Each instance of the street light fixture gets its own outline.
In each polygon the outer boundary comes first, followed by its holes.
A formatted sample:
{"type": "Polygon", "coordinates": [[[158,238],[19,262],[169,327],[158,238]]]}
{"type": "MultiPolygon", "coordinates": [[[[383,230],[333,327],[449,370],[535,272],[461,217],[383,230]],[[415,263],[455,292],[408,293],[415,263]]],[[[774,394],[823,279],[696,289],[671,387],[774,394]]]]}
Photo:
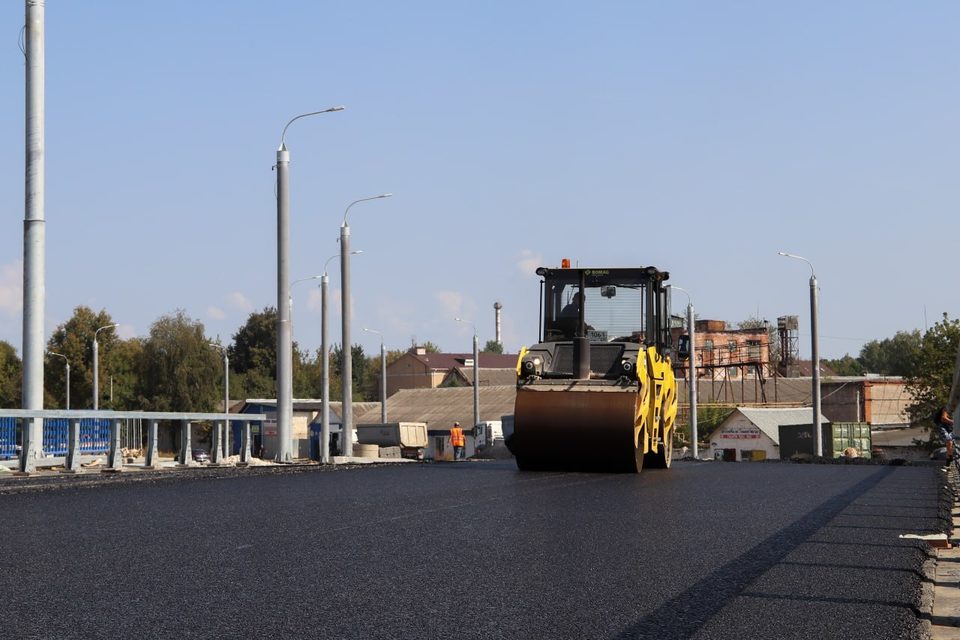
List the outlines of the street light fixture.
{"type": "Polygon", "coordinates": [[[342,329],[342,344],[343,354],[341,372],[342,376],[342,423],[343,451],[345,456],[352,456],[353,452],[352,431],[353,427],[352,404],[352,358],[350,326],[352,321],[349,255],[350,230],[347,220],[347,214],[352,207],[361,202],[391,197],[393,193],[385,193],[380,195],[358,199],[350,203],[345,210],[340,231],[341,283],[342,329]]]}
{"type": "Polygon", "coordinates": [[[98,354],[99,346],[97,337],[100,331],[113,328],[119,327],[119,323],[114,323],[100,327],[95,332],[93,343],[93,410],[97,411],[99,407],[98,396],[99,398],[98,381],[98,354]]]}
{"type": "Polygon", "coordinates": [[[288,298],[289,299],[289,169],[290,154],[285,145],[285,134],[292,123],[304,117],[344,110],[344,106],[336,106],[328,109],[300,114],[290,119],[283,128],[276,158],[277,182],[277,240],[278,244],[277,299],[277,424],[278,446],[276,456],[277,462],[292,462],[292,457],[292,342],[290,330],[288,298]]]}
{"type": "Polygon", "coordinates": [[[815,454],[818,457],[822,456],[821,409],[821,393],[819,347],[818,330],[818,285],[813,264],[807,259],[801,256],[784,252],[777,252],[782,256],[801,260],[807,263],[811,270],[810,285],[811,341],[812,381],[813,415],[815,454]]]}
{"type": "Polygon", "coordinates": [[[70,364],[68,359],[65,355],[57,353],[48,350],[46,354],[64,359],[65,365],[65,395],[66,404],[65,409],[70,410],[70,364]]]}
{"type": "Polygon", "coordinates": [[[384,340],[384,333],[373,329],[363,328],[362,331],[380,335],[380,341],[381,372],[380,389],[381,417],[381,424],[386,424],[387,420],[386,397],[386,356],[384,340]]]}
{"type": "Polygon", "coordinates": [[[692,448],[692,455],[695,460],[699,459],[698,441],[697,386],[695,335],[695,319],[692,299],[688,291],[681,287],[671,284],[671,289],[679,291],[685,294],[688,300],[687,311],[687,322],[690,347],[688,370],[688,393],[690,412],[690,421],[692,448]]]}
{"type": "Polygon", "coordinates": [[[474,404],[473,417],[474,427],[480,423],[479,396],[479,387],[480,383],[479,372],[479,354],[478,339],[476,325],[471,321],[456,316],[454,320],[462,323],[469,324],[473,330],[473,388],[474,404]]]}

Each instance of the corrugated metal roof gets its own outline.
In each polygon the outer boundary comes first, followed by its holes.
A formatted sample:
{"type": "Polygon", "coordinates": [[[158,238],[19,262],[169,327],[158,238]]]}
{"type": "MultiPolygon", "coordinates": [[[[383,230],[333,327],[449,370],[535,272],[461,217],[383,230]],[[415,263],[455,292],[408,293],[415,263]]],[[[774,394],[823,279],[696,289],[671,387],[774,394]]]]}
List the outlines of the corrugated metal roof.
{"type": "MultiPolygon", "coordinates": [[[[473,426],[473,387],[451,387],[430,389],[403,389],[389,397],[387,403],[387,417],[389,422],[426,422],[431,428],[444,428],[450,426],[455,421],[459,421],[465,429],[473,426]]],[[[481,386],[479,387],[480,395],[480,420],[500,420],[501,415],[513,415],[516,393],[516,385],[502,386],[481,386]]],[[[377,409],[361,415],[356,423],[377,423],[380,419],[379,404],[377,409]]]]}
{"type": "MultiPolygon", "coordinates": [[[[465,361],[473,359],[473,353],[429,353],[420,355],[413,352],[406,352],[425,363],[430,368],[434,370],[447,370],[457,367],[464,366],[465,361]]],[[[479,367],[484,368],[515,368],[519,355],[514,354],[479,353],[479,367]]]]}
{"type": "MultiPolygon", "coordinates": [[[[812,408],[768,408],[738,407],[735,412],[739,412],[771,439],[775,444],[779,445],[779,426],[784,425],[794,425],[809,424],[812,420],[812,408]]],[[[730,415],[718,429],[722,429],[734,414],[730,415]]],[[[821,422],[826,423],[830,422],[821,413],[821,422]]]]}
{"type": "MultiPolygon", "coordinates": [[[[515,368],[484,368],[479,368],[480,382],[480,386],[506,386],[515,385],[517,380],[517,372],[515,368]]],[[[471,386],[473,383],[473,367],[456,367],[444,378],[444,384],[452,377],[458,377],[471,386]]]]}

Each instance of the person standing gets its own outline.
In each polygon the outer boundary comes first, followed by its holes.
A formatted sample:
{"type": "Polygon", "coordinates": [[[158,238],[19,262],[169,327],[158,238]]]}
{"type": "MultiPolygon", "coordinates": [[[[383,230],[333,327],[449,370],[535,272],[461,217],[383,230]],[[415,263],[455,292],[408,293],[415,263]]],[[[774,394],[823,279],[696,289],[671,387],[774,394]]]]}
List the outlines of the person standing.
{"type": "Polygon", "coordinates": [[[450,439],[454,454],[454,461],[462,460],[464,456],[465,440],[464,432],[460,426],[460,423],[455,421],[454,425],[450,431],[450,439]]]}

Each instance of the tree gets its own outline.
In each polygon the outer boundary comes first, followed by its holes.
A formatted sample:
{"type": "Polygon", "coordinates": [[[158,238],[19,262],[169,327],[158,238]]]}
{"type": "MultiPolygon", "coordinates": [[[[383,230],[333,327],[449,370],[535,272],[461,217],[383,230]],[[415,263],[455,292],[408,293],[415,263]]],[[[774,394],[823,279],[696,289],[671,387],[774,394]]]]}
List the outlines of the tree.
{"type": "Polygon", "coordinates": [[[426,353],[441,353],[441,350],[439,346],[429,341],[417,346],[420,348],[424,349],[426,353]]]}
{"type": "Polygon", "coordinates": [[[245,397],[260,397],[271,398],[276,395],[277,343],[277,317],[276,308],[266,307],[263,311],[251,313],[246,322],[233,337],[233,344],[227,348],[232,370],[236,372],[236,383],[231,379],[231,388],[238,388],[245,397]]]}
{"type": "MultiPolygon", "coordinates": [[[[380,397],[381,367],[381,359],[379,354],[369,358],[367,370],[368,374],[364,383],[362,393],[362,397],[368,401],[379,401],[380,397]]],[[[388,367],[403,356],[405,352],[398,350],[388,350],[386,353],[386,361],[388,367]]]]}
{"type": "Polygon", "coordinates": [[[495,340],[488,340],[482,349],[482,353],[503,354],[503,345],[495,340]]]}
{"type": "Polygon", "coordinates": [[[914,373],[917,361],[917,355],[923,341],[919,329],[911,332],[898,331],[893,338],[889,338],[879,341],[874,340],[865,344],[861,351],[858,359],[864,371],[878,374],[894,376],[909,376],[914,373]]]}
{"type": "MultiPolygon", "coordinates": [[[[365,356],[362,345],[354,344],[351,349],[351,359],[352,401],[365,401],[365,390],[369,388],[366,381],[370,371],[370,360],[365,356]]],[[[331,389],[331,397],[342,397],[342,376],[343,354],[341,345],[335,345],[332,352],[330,361],[331,377],[330,385],[331,389]],[[335,383],[338,391],[335,396],[333,391],[335,383]]]]}
{"type": "Polygon", "coordinates": [[[21,404],[22,363],[14,347],[5,341],[0,341],[0,408],[18,408],[21,404]]]}
{"type": "MultiPolygon", "coordinates": [[[[114,323],[112,317],[104,310],[96,312],[86,306],[81,305],[75,308],[71,318],[56,328],[47,344],[47,350],[64,355],[71,366],[71,408],[92,407],[93,371],[92,367],[93,351],[93,341],[96,334],[99,350],[101,406],[105,388],[103,382],[105,373],[110,371],[111,364],[120,364],[112,355],[115,346],[121,342],[114,329],[104,330],[97,334],[98,329],[114,323]]],[[[45,386],[54,398],[65,398],[65,366],[45,366],[45,386]]],[[[124,365],[122,369],[130,368],[124,365]]]]}
{"type": "Polygon", "coordinates": [[[182,309],[173,314],[164,316],[154,322],[140,354],[138,394],[139,404],[148,410],[161,411],[214,411],[218,406],[222,391],[218,384],[221,379],[219,353],[210,346],[201,323],[186,316],[182,309]]]}
{"type": "Polygon", "coordinates": [[[915,354],[915,362],[910,373],[905,376],[906,388],[914,400],[907,410],[911,423],[930,426],[930,417],[935,410],[942,407],[947,403],[952,383],[957,352],[960,347],[960,320],[950,320],[945,312],[943,318],[925,333],[915,354]]]}
{"type": "Polygon", "coordinates": [[[828,366],[840,376],[860,376],[864,374],[863,364],[858,359],[853,357],[846,353],[842,358],[836,359],[825,359],[824,363],[828,366]]]}

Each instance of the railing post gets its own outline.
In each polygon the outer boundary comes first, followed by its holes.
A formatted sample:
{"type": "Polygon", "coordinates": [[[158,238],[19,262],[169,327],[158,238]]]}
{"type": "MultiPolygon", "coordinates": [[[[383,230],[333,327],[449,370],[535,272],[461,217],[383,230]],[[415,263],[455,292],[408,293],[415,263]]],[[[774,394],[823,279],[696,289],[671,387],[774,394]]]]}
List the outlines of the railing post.
{"type": "Polygon", "coordinates": [[[251,437],[250,420],[242,420],[242,430],[240,454],[240,462],[244,464],[249,464],[251,456],[251,437]]]}
{"type": "Polygon", "coordinates": [[[179,464],[184,465],[189,465],[192,461],[191,428],[191,424],[189,420],[181,420],[181,438],[180,451],[178,457],[179,464]]]}
{"type": "Polygon", "coordinates": [[[145,464],[145,468],[158,468],[158,463],[157,457],[158,451],[158,421],[155,419],[148,419],[148,426],[147,449],[145,464]]]}
{"type": "Polygon", "coordinates": [[[121,471],[123,466],[123,457],[120,444],[121,419],[116,418],[111,420],[111,430],[110,434],[111,438],[110,446],[110,450],[107,467],[104,471],[121,471]]]}
{"type": "Polygon", "coordinates": [[[222,444],[223,421],[215,421],[212,431],[211,455],[210,462],[212,464],[222,464],[223,458],[222,444]]]}
{"type": "Polygon", "coordinates": [[[19,459],[18,469],[19,473],[26,474],[33,473],[36,469],[35,441],[30,437],[33,421],[31,418],[20,419],[21,433],[21,449],[19,459]]]}
{"type": "Polygon", "coordinates": [[[64,466],[66,471],[72,473],[78,472],[80,467],[79,454],[80,420],[77,418],[70,418],[69,423],[68,448],[67,455],[64,466]]]}

